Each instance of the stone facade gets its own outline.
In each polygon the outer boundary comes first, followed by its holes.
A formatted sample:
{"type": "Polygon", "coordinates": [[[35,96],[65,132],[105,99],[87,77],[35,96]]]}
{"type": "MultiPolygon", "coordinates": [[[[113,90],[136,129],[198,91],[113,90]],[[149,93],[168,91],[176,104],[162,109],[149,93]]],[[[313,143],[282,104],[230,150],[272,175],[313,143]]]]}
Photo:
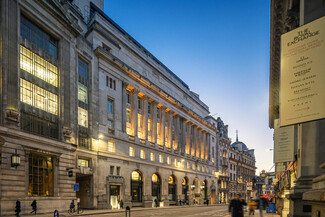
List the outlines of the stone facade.
{"type": "MultiPolygon", "coordinates": [[[[0,55],[1,92],[0,97],[0,216],[13,215],[16,199],[22,202],[22,214],[30,213],[31,209],[30,205],[33,200],[37,200],[39,213],[68,210],[70,202],[79,198],[81,207],[92,209],[108,209],[120,207],[122,200],[124,205],[152,207],[156,198],[159,206],[167,206],[181,203],[218,203],[218,173],[221,163],[218,156],[220,143],[219,128],[209,114],[209,109],[187,85],[104,13],[102,0],[91,1],[25,0],[1,0],[0,55]],[[74,191],[74,183],[79,183],[79,191],[74,191]],[[16,156],[21,162],[13,164],[16,156]]],[[[227,133],[222,135],[226,144],[230,142],[227,133]]],[[[226,153],[225,158],[229,161],[226,153]]]]}
{"type": "MultiPolygon", "coordinates": [[[[324,134],[325,124],[325,119],[320,120],[316,120],[305,123],[295,124],[295,146],[294,150],[295,158],[292,162],[281,162],[277,163],[275,168],[278,181],[276,189],[277,205],[278,212],[285,216],[325,216],[324,205],[324,167],[325,159],[324,161],[325,150],[323,147],[325,140],[324,134]]],[[[285,0],[272,0],[270,6],[271,11],[270,28],[270,85],[269,124],[270,128],[276,128],[279,120],[280,72],[281,67],[280,62],[281,49],[280,44],[281,35],[324,16],[325,14],[325,6],[323,1],[317,0],[297,0],[293,1],[285,0]]]]}

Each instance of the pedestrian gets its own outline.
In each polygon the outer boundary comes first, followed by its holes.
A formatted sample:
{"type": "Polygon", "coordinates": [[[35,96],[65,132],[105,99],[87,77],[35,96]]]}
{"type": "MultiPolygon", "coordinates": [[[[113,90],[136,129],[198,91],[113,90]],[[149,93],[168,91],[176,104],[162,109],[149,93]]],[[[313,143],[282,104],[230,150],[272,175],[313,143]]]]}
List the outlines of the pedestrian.
{"type": "Polygon", "coordinates": [[[36,216],[37,208],[37,204],[36,200],[33,200],[32,204],[31,204],[33,211],[32,210],[31,214],[34,212],[36,216]]]}
{"type": "Polygon", "coordinates": [[[248,204],[241,198],[241,194],[236,194],[236,198],[232,200],[231,201],[229,207],[229,212],[232,216],[233,217],[244,217],[243,210],[243,206],[245,206],[248,204]]]}
{"type": "Polygon", "coordinates": [[[158,206],[158,200],[156,199],[154,201],[156,209],[158,206]]]}
{"type": "Polygon", "coordinates": [[[251,200],[248,204],[249,210],[249,215],[254,215],[255,213],[256,206],[256,202],[252,199],[251,200]]]}
{"type": "Polygon", "coordinates": [[[123,209],[123,204],[124,206],[123,200],[120,200],[120,208],[123,209]]]}
{"type": "Polygon", "coordinates": [[[263,216],[264,209],[265,211],[268,204],[267,200],[266,200],[261,194],[260,197],[258,201],[258,206],[260,214],[260,217],[264,217],[263,216]]]}

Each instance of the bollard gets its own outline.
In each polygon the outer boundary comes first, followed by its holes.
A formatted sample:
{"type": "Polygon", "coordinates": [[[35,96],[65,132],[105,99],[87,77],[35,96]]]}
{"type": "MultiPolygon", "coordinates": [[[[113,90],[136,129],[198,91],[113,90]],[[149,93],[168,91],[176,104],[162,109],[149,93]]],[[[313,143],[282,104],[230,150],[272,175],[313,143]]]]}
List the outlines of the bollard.
{"type": "Polygon", "coordinates": [[[131,216],[131,213],[129,205],[128,207],[127,205],[125,213],[126,217],[128,217],[127,214],[129,211],[129,217],[131,216]]]}
{"type": "Polygon", "coordinates": [[[19,200],[17,200],[16,203],[15,211],[16,215],[15,213],[16,217],[20,217],[21,208],[21,204],[19,200]]]}
{"type": "Polygon", "coordinates": [[[54,217],[59,217],[59,212],[60,211],[56,210],[54,212],[54,217]]]}

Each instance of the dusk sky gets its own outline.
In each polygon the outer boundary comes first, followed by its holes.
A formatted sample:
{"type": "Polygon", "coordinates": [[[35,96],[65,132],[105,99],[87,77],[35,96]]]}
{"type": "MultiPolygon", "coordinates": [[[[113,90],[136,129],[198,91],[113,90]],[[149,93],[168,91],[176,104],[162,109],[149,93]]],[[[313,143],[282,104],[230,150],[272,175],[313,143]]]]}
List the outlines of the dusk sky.
{"type": "Polygon", "coordinates": [[[236,1],[206,0],[104,0],[105,13],[184,81],[189,85],[190,89],[200,95],[200,99],[209,106],[211,115],[218,113],[214,117],[220,116],[225,123],[229,125],[229,135],[233,143],[236,139],[236,129],[239,133],[239,140],[245,143],[250,148],[255,149],[257,165],[257,175],[263,169],[270,170],[273,164],[273,152],[265,150],[273,147],[273,130],[268,129],[269,47],[269,1],[264,0],[236,1]]]}

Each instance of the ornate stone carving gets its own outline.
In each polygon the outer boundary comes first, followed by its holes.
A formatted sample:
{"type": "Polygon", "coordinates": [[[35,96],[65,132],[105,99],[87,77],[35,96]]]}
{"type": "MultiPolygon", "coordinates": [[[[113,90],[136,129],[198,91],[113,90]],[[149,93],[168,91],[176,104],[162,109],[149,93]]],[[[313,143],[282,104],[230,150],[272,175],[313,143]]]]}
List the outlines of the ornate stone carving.
{"type": "Polygon", "coordinates": [[[107,177],[107,181],[110,183],[119,183],[124,184],[124,177],[120,176],[117,176],[111,175],[107,177]]]}
{"type": "Polygon", "coordinates": [[[19,123],[20,113],[17,111],[10,109],[6,109],[6,117],[7,119],[17,123],[19,123]]]}

